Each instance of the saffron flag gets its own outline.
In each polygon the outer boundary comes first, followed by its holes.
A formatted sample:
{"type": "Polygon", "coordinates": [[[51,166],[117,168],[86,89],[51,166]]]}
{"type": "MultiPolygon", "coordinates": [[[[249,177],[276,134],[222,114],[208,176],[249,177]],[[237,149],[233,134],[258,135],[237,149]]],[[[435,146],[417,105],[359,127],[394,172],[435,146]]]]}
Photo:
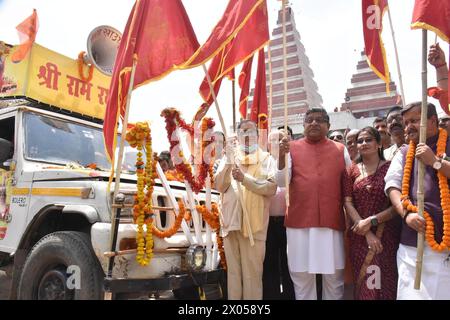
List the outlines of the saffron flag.
{"type": "Polygon", "coordinates": [[[19,34],[20,44],[17,49],[13,52],[11,57],[11,61],[15,63],[19,63],[21,61],[26,57],[35,41],[36,36],[38,28],[38,18],[36,9],[33,9],[33,13],[26,19],[23,22],[16,26],[16,28],[19,34]]]}
{"type": "Polygon", "coordinates": [[[266,0],[230,0],[223,15],[204,44],[196,51],[188,61],[179,68],[186,69],[196,67],[205,63],[221,52],[221,51],[228,43],[232,41],[241,29],[246,25],[247,21],[251,18],[253,13],[264,3],[265,4],[266,0]]]}
{"type": "Polygon", "coordinates": [[[384,13],[388,8],[387,0],[362,0],[362,14],[363,30],[365,46],[365,51],[368,63],[370,67],[377,75],[380,78],[386,83],[386,91],[389,95],[390,89],[389,91],[390,77],[389,70],[386,58],[386,54],[381,35],[382,31],[382,20],[384,13]]]}
{"type": "Polygon", "coordinates": [[[116,58],[109,93],[103,129],[106,150],[109,157],[113,160],[116,143],[117,124],[120,116],[123,118],[133,62],[134,57],[137,61],[133,87],[134,89],[151,81],[155,81],[162,78],[188,60],[199,47],[198,42],[184,7],[181,0],[137,0],[132,10],[125,28],[116,58]]]}
{"type": "Polygon", "coordinates": [[[260,129],[268,129],[268,107],[266,83],[266,65],[265,60],[264,49],[260,49],[258,57],[258,64],[254,96],[250,114],[250,119],[256,123],[260,129]]]}
{"type": "Polygon", "coordinates": [[[435,32],[435,33],[446,42],[450,42],[450,1],[446,0],[416,0],[414,8],[411,26],[412,29],[424,29],[435,32]]]}
{"type": "Polygon", "coordinates": [[[247,119],[247,104],[250,87],[251,71],[252,66],[253,56],[252,56],[246,60],[243,65],[239,77],[239,85],[241,89],[241,93],[239,103],[239,109],[241,116],[242,119],[247,119]]]}

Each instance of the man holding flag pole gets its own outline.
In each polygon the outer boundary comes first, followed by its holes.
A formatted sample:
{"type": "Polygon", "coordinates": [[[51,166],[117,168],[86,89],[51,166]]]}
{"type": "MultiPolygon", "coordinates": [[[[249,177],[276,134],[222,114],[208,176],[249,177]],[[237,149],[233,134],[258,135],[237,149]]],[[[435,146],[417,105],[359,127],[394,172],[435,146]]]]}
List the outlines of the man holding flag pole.
{"type": "Polygon", "coordinates": [[[399,277],[397,299],[450,299],[450,271],[448,262],[450,246],[450,195],[448,181],[450,174],[450,163],[446,155],[450,150],[450,141],[445,130],[439,129],[436,109],[434,105],[427,102],[427,30],[432,30],[448,42],[450,35],[450,4],[446,1],[434,1],[416,0],[413,15],[412,28],[422,28],[422,101],[408,104],[402,114],[410,144],[401,148],[393,160],[385,179],[385,189],[398,213],[403,219],[401,241],[397,255],[399,277]]]}

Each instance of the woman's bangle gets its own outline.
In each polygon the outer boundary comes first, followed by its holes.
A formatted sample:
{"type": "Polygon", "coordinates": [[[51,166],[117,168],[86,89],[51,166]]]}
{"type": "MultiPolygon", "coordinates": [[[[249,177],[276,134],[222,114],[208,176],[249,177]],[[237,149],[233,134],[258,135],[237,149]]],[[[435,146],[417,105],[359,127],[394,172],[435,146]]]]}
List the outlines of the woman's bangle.
{"type": "Polygon", "coordinates": [[[437,80],[437,82],[439,82],[443,80],[448,80],[448,77],[444,77],[442,78],[437,80]]]}
{"type": "Polygon", "coordinates": [[[434,67],[437,69],[443,67],[443,66],[447,66],[446,62],[443,63],[437,66],[434,67]]]}

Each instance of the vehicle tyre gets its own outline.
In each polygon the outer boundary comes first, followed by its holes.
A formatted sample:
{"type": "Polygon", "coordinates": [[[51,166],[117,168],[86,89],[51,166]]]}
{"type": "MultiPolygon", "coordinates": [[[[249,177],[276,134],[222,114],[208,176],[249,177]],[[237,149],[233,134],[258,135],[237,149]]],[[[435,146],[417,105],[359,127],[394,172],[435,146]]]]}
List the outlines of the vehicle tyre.
{"type": "Polygon", "coordinates": [[[84,233],[71,231],[63,231],[49,234],[42,238],[33,248],[26,259],[19,284],[18,293],[18,298],[25,300],[94,300],[103,298],[103,284],[104,274],[94,252],[88,235],[84,233]],[[74,265],[72,272],[68,274],[68,268],[74,265]],[[79,281],[75,280],[79,269],[79,281]]]}

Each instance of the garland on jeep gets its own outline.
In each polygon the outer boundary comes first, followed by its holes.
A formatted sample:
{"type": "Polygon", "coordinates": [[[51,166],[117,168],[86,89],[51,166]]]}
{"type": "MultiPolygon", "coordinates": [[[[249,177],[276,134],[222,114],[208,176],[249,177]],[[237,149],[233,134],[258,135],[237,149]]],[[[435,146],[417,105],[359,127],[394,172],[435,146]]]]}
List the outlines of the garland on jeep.
{"type": "Polygon", "coordinates": [[[126,138],[130,146],[138,150],[136,163],[137,183],[137,194],[134,199],[133,214],[134,220],[138,223],[138,228],[136,240],[137,244],[137,251],[136,260],[140,265],[145,266],[149,264],[153,256],[153,241],[152,232],[148,231],[153,229],[153,219],[152,196],[156,176],[157,178],[156,167],[157,159],[153,157],[152,150],[151,130],[147,122],[139,122],[133,127],[127,131],[126,138]],[[146,157],[146,162],[143,161],[142,149],[145,149],[146,157]],[[146,232],[144,241],[144,223],[146,226],[146,232]]]}

